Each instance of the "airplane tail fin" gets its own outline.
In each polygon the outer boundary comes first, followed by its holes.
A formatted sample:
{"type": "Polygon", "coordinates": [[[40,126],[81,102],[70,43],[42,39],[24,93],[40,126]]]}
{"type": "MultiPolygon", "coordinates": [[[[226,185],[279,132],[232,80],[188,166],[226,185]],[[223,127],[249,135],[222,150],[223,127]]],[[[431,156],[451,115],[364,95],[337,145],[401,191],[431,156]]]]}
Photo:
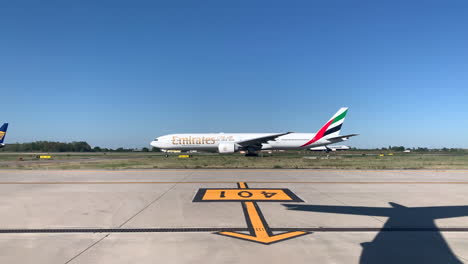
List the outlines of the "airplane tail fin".
{"type": "Polygon", "coordinates": [[[4,140],[8,126],[8,123],[4,123],[0,128],[0,144],[2,144],[4,140]]]}
{"type": "Polygon", "coordinates": [[[341,107],[335,114],[335,115],[321,128],[326,130],[323,135],[325,137],[331,137],[339,135],[342,125],[344,122],[348,109],[347,107],[341,107]]]}
{"type": "Polygon", "coordinates": [[[337,111],[327,123],[323,126],[320,129],[311,140],[301,146],[303,147],[309,145],[317,141],[322,138],[327,137],[334,137],[338,135],[340,131],[346,115],[348,110],[348,108],[346,107],[342,107],[337,111]]]}

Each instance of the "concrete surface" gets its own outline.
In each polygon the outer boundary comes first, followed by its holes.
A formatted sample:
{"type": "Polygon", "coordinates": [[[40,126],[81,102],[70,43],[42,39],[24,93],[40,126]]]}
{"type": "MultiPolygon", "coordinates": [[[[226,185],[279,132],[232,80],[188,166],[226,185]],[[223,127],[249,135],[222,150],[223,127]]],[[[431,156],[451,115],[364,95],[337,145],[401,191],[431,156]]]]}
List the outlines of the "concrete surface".
{"type": "Polygon", "coordinates": [[[8,171],[0,171],[0,263],[159,263],[163,261],[167,263],[282,263],[286,262],[297,263],[468,263],[468,171],[357,171],[335,170],[175,170],[87,171],[8,171]],[[310,234],[269,245],[265,245],[205,232],[187,232],[183,228],[247,228],[245,216],[240,202],[191,202],[199,188],[236,188],[236,182],[247,182],[250,188],[287,188],[305,201],[303,203],[257,202],[268,225],[276,230],[283,228],[337,228],[343,231],[327,232],[315,231],[310,234]],[[73,232],[82,228],[178,228],[181,232],[99,233],[73,232]],[[71,233],[23,233],[29,229],[51,229],[72,229],[71,233]],[[378,231],[382,227],[391,230],[400,228],[407,229],[402,231],[378,231]],[[15,233],[4,233],[10,229],[22,229],[15,233]],[[427,228],[433,231],[416,231],[421,228],[427,228]],[[460,231],[449,231],[458,227],[460,231]],[[375,228],[371,232],[365,228],[375,228]]]}

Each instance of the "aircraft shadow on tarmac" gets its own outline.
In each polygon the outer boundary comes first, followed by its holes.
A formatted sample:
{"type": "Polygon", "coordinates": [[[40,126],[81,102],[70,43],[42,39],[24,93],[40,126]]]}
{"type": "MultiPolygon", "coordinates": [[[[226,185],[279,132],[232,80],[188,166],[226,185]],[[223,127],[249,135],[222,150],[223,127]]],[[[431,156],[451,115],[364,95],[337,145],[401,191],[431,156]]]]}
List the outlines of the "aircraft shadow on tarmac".
{"type": "Polygon", "coordinates": [[[343,214],[377,216],[388,217],[387,221],[380,232],[376,235],[373,241],[367,242],[361,244],[363,248],[360,258],[360,264],[377,263],[462,263],[452,251],[440,232],[439,228],[435,224],[435,219],[468,216],[468,206],[413,207],[407,207],[394,203],[390,203],[391,207],[369,207],[347,206],[310,205],[288,204],[282,204],[290,210],[343,214]],[[431,231],[429,232],[410,232],[420,230],[431,231]],[[391,230],[401,230],[395,232],[391,230]]]}

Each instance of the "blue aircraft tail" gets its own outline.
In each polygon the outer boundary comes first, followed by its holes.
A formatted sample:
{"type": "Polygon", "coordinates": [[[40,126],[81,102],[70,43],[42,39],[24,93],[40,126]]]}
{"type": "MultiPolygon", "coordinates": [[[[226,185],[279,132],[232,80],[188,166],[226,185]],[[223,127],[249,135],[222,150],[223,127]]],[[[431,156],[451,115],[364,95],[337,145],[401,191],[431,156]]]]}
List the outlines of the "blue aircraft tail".
{"type": "Polygon", "coordinates": [[[6,133],[8,127],[8,123],[5,123],[1,126],[0,131],[0,143],[1,145],[4,141],[6,133]]]}

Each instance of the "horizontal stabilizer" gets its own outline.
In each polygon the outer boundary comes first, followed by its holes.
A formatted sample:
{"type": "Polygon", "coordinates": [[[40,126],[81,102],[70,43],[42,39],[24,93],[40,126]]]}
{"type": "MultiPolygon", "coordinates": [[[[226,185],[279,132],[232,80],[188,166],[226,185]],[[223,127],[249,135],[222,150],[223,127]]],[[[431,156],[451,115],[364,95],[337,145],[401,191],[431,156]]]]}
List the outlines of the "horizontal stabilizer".
{"type": "Polygon", "coordinates": [[[349,138],[354,136],[358,136],[360,134],[351,134],[347,135],[342,135],[334,137],[328,138],[325,139],[330,140],[334,140],[338,139],[345,140],[349,139],[349,138]]]}

